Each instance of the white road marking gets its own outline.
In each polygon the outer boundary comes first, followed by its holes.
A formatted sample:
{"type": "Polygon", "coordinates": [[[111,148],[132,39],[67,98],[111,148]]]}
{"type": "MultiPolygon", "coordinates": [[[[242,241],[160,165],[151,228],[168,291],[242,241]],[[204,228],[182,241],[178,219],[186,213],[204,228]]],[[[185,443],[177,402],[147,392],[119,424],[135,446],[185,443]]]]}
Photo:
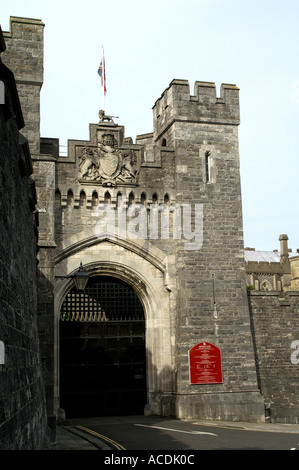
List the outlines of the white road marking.
{"type": "Polygon", "coordinates": [[[176,430],[178,429],[167,428],[156,426],[147,425],[139,424],[134,424],[137,426],[152,428],[157,429],[168,431],[170,431],[184,433],[196,435],[206,435],[217,436],[216,434],[208,432],[192,431],[176,430]]]}

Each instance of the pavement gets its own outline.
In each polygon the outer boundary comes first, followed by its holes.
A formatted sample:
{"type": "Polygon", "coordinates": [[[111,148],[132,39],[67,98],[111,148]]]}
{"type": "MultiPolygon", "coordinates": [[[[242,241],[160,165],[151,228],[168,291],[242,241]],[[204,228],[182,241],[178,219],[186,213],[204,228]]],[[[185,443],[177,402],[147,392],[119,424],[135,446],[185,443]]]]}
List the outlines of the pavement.
{"type": "Polygon", "coordinates": [[[83,450],[87,451],[96,450],[112,450],[99,440],[78,430],[71,426],[57,426],[56,431],[56,442],[52,446],[51,450],[57,451],[66,450],[83,450]]]}
{"type": "MultiPolygon", "coordinates": [[[[66,450],[83,450],[87,451],[96,450],[112,450],[106,444],[99,439],[83,432],[67,424],[63,425],[57,426],[56,431],[56,443],[53,444],[51,450],[57,451],[66,450]]],[[[192,420],[193,425],[202,425],[236,429],[237,428],[245,430],[268,432],[293,433],[299,434],[299,424],[282,424],[276,423],[272,424],[268,423],[226,422],[216,421],[208,421],[192,420]]]]}

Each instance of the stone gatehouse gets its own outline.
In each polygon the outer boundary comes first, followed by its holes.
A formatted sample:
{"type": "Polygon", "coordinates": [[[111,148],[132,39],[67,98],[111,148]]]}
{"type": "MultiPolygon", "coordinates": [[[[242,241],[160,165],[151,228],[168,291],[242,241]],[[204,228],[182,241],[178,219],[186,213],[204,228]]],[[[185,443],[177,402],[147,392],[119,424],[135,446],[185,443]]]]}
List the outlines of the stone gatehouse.
{"type": "Polygon", "coordinates": [[[100,110],[99,115],[91,117],[88,140],[69,139],[67,156],[59,156],[59,139],[39,138],[39,93],[43,80],[43,23],[39,20],[11,18],[11,33],[6,33],[7,50],[3,58],[14,70],[26,123],[28,139],[32,156],[39,220],[39,265],[38,296],[39,330],[49,419],[88,414],[152,413],[180,418],[264,422],[266,415],[277,421],[298,422],[299,406],[294,387],[299,367],[289,360],[298,339],[298,293],[284,289],[284,271],[278,268],[275,289],[271,293],[261,290],[248,292],[246,285],[259,276],[255,266],[249,266],[244,256],[238,140],[239,112],[239,88],[233,84],[222,84],[219,98],[214,83],[196,81],[192,92],[187,80],[173,80],[155,103],[153,109],[153,132],[137,136],[135,142],[125,134],[125,125],[100,110]],[[75,290],[75,276],[81,263],[89,279],[84,291],[75,290]],[[276,328],[281,320],[285,336],[281,336],[276,328]],[[271,351],[275,342],[276,363],[271,351]],[[271,342],[268,326],[274,336],[271,342]],[[18,65],[26,62],[26,70],[18,65]]]}

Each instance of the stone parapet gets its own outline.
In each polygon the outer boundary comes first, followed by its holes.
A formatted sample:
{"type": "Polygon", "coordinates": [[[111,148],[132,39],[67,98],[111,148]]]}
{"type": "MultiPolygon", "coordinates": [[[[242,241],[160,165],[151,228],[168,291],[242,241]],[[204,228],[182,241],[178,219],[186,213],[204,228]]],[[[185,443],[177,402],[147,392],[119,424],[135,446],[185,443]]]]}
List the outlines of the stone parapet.
{"type": "Polygon", "coordinates": [[[216,87],[214,83],[208,82],[196,81],[194,87],[194,96],[190,95],[189,81],[176,79],[171,82],[169,86],[155,103],[153,108],[154,120],[154,139],[156,142],[163,138],[162,136],[170,125],[175,121],[197,122],[201,123],[234,125],[235,126],[240,124],[239,104],[239,88],[233,84],[221,84],[220,97],[216,97],[216,87]]]}

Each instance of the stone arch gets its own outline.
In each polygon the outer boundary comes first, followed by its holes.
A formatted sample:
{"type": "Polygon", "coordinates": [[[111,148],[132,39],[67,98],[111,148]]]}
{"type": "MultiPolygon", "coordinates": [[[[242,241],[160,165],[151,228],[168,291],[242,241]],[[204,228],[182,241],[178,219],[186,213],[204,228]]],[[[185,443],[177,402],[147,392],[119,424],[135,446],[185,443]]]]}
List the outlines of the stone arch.
{"type": "Polygon", "coordinates": [[[85,207],[86,205],[86,194],[84,190],[82,190],[80,191],[79,200],[79,207],[85,207]]]}
{"type": "Polygon", "coordinates": [[[122,200],[123,195],[121,191],[118,191],[116,195],[116,206],[118,207],[120,204],[121,198],[122,200]]]}
{"type": "Polygon", "coordinates": [[[164,204],[168,205],[169,207],[170,203],[170,197],[168,193],[165,193],[164,198],[164,204]]]}
{"type": "Polygon", "coordinates": [[[109,191],[106,191],[104,195],[104,202],[107,204],[111,204],[111,195],[109,191]]]}
{"type": "Polygon", "coordinates": [[[72,190],[73,189],[69,189],[67,192],[67,205],[69,206],[73,206],[74,200],[74,194],[72,190]]]}
{"type": "MultiPolygon", "coordinates": [[[[174,305],[172,291],[166,284],[167,261],[164,253],[147,243],[116,238],[107,236],[100,240],[95,236],[87,237],[85,232],[85,238],[76,242],[75,238],[69,240],[70,244],[56,256],[55,270],[57,275],[67,274],[72,275],[77,272],[81,260],[85,271],[91,276],[109,276],[118,278],[131,286],[143,305],[146,325],[147,374],[148,392],[148,409],[152,412],[160,414],[164,395],[168,397],[173,392],[174,382],[174,355],[172,349],[173,326],[170,314],[170,304],[174,305]]],[[[57,407],[59,408],[59,315],[61,306],[66,295],[73,286],[73,279],[59,280],[55,282],[55,329],[56,333],[55,382],[55,393],[57,397],[57,407]]]]}
{"type": "MultiPolygon", "coordinates": [[[[145,310],[145,314],[146,318],[151,306],[153,306],[147,295],[148,289],[146,282],[146,278],[141,278],[140,274],[130,269],[126,266],[114,262],[106,261],[99,262],[84,263],[84,271],[88,273],[91,276],[106,276],[115,277],[127,283],[133,288],[140,300],[145,310]]],[[[75,275],[79,267],[79,263],[76,269],[75,269],[69,274],[70,278],[59,283],[59,286],[55,286],[55,316],[59,316],[61,306],[66,295],[74,286],[74,282],[71,276],[75,275]]]]}
{"type": "Polygon", "coordinates": [[[61,192],[59,188],[58,187],[55,191],[55,202],[59,205],[61,205],[61,192]]]}
{"type": "Polygon", "coordinates": [[[152,202],[154,203],[158,203],[159,200],[158,195],[156,192],[154,194],[153,192],[152,198],[152,202]]]}
{"type": "Polygon", "coordinates": [[[133,191],[132,190],[129,194],[129,199],[128,204],[131,205],[135,202],[135,195],[133,191]]]}
{"type": "Polygon", "coordinates": [[[146,206],[147,197],[145,192],[142,192],[140,198],[141,203],[146,206]]]}
{"type": "Polygon", "coordinates": [[[103,416],[114,414],[142,414],[147,401],[145,329],[144,309],[134,289],[126,282],[113,275],[104,275],[102,269],[99,275],[93,275],[89,280],[84,292],[79,293],[74,287],[66,297],[61,311],[63,320],[59,320],[59,339],[60,351],[59,364],[62,369],[60,375],[60,407],[65,411],[67,418],[75,418],[91,416],[103,416]],[[142,374],[137,379],[136,375],[142,374]],[[82,335],[84,339],[82,344],[82,335]]]}
{"type": "Polygon", "coordinates": [[[92,207],[97,207],[98,205],[99,198],[98,193],[95,189],[92,193],[92,207]]]}

